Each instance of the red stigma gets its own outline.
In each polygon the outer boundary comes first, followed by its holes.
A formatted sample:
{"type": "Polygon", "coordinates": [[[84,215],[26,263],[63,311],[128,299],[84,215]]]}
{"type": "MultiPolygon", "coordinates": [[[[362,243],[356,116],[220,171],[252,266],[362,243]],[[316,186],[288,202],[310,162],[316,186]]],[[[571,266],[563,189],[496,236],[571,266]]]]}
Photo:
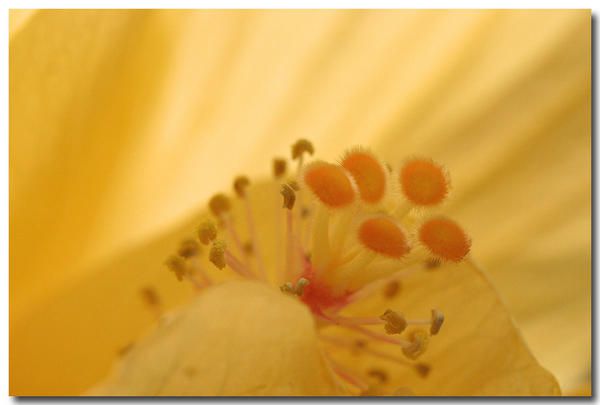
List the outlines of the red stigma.
{"type": "Polygon", "coordinates": [[[336,307],[341,306],[345,303],[350,293],[345,293],[341,295],[334,295],[332,289],[321,281],[316,278],[314,269],[309,261],[305,261],[303,274],[298,278],[304,278],[310,282],[304,289],[300,298],[311,310],[314,314],[323,315],[323,310],[336,307]]]}

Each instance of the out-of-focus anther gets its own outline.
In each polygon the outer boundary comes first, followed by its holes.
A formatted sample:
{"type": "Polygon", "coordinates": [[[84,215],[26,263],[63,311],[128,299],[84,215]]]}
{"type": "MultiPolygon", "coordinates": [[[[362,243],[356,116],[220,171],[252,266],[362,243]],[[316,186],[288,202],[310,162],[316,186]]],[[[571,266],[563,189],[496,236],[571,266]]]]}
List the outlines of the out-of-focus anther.
{"type": "Polygon", "coordinates": [[[233,188],[236,194],[239,198],[245,198],[246,196],[246,189],[249,185],[250,183],[249,179],[245,176],[239,176],[237,177],[236,177],[233,184],[233,188]]]}
{"type": "Polygon", "coordinates": [[[187,273],[187,266],[185,261],[182,257],[175,255],[170,255],[165,262],[165,264],[169,270],[173,272],[179,281],[183,280],[187,273]]]}
{"type": "Polygon", "coordinates": [[[179,246],[177,251],[178,255],[186,259],[188,259],[197,256],[200,252],[200,247],[196,240],[192,239],[187,239],[182,241],[179,246]]]}
{"type": "Polygon", "coordinates": [[[281,158],[275,158],[273,161],[272,171],[273,169],[273,175],[275,179],[280,179],[284,176],[286,172],[287,164],[286,160],[281,158]]]}
{"type": "Polygon", "coordinates": [[[254,253],[254,246],[252,242],[250,241],[244,243],[243,248],[245,255],[250,256],[254,253]]]}
{"type": "Polygon", "coordinates": [[[216,239],[217,234],[217,230],[216,226],[213,221],[207,220],[200,224],[198,231],[198,237],[201,242],[205,245],[209,244],[216,239]]]}
{"type": "Polygon", "coordinates": [[[429,364],[423,363],[416,363],[414,366],[415,370],[419,375],[420,377],[424,378],[428,376],[430,371],[431,371],[431,367],[429,364]]]}
{"type": "Polygon", "coordinates": [[[287,208],[289,210],[293,209],[296,198],[295,192],[293,188],[289,185],[287,184],[283,184],[280,192],[283,197],[283,208],[287,208]]]}
{"type": "Polygon", "coordinates": [[[223,194],[220,193],[213,196],[209,201],[209,207],[211,211],[216,217],[220,218],[224,213],[229,212],[231,208],[231,204],[229,198],[223,194]]]}
{"type": "Polygon", "coordinates": [[[439,331],[444,321],[444,314],[440,311],[436,309],[432,309],[431,314],[431,319],[430,334],[432,335],[436,335],[439,331]]]}
{"type": "Polygon", "coordinates": [[[160,298],[155,288],[150,286],[148,286],[141,289],[140,293],[144,302],[144,303],[150,307],[156,307],[160,306],[161,303],[160,298]]]}
{"type": "Polygon", "coordinates": [[[388,375],[386,371],[385,373],[385,370],[378,368],[372,368],[367,371],[367,375],[371,377],[375,378],[380,381],[378,382],[381,384],[385,384],[388,380],[388,375]]]}
{"type": "Polygon", "coordinates": [[[305,139],[300,139],[292,145],[292,159],[294,160],[301,159],[305,153],[312,155],[314,154],[314,148],[311,142],[305,139]]]}
{"type": "Polygon", "coordinates": [[[388,282],[387,282],[383,290],[383,294],[386,299],[392,299],[401,291],[402,285],[400,281],[396,280],[392,280],[388,282]]]}
{"type": "Polygon", "coordinates": [[[436,269],[440,267],[442,263],[440,259],[436,257],[432,257],[434,258],[430,258],[425,261],[425,268],[429,270],[431,270],[436,269]]]}
{"type": "Polygon", "coordinates": [[[291,188],[296,192],[300,190],[300,187],[297,181],[293,180],[290,180],[288,183],[291,188]]]}

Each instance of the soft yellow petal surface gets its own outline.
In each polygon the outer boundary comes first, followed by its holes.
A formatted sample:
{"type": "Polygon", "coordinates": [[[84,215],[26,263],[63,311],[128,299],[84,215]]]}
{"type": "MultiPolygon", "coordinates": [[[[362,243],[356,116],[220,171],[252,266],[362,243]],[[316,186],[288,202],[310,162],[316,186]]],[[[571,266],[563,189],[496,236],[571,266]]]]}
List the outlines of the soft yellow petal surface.
{"type": "Polygon", "coordinates": [[[248,396],[339,395],[343,393],[320,353],[313,318],[306,307],[278,290],[261,283],[244,281],[228,283],[209,289],[180,311],[167,315],[154,331],[131,349],[108,380],[90,391],[89,395],[198,396],[248,396]]]}
{"type": "Polygon", "coordinates": [[[465,49],[470,57],[455,62],[451,67],[453,80],[444,81],[444,86],[457,86],[444,91],[438,86],[421,105],[427,106],[427,120],[419,120],[418,116],[404,118],[403,113],[386,131],[390,134],[381,143],[382,154],[391,161],[398,161],[408,153],[425,154],[447,164],[452,176],[453,197],[446,211],[456,216],[472,235],[474,242],[474,254],[488,271],[542,363],[555,372],[565,387],[577,387],[589,372],[591,343],[591,51],[591,24],[589,11],[566,11],[562,12],[527,12],[496,14],[479,35],[472,37],[473,48],[465,49]],[[397,150],[386,146],[396,141],[403,146],[397,150]]]}
{"type": "MultiPolygon", "coordinates": [[[[387,360],[379,360],[364,353],[358,355],[347,350],[338,350],[339,359],[367,373],[375,369],[382,370],[389,376],[384,387],[393,392],[396,387],[409,387],[415,395],[437,396],[456,395],[475,396],[500,395],[504,396],[559,395],[560,390],[555,378],[540,366],[531,353],[496,292],[482,272],[469,262],[451,264],[404,279],[400,293],[393,299],[388,299],[379,294],[364,302],[357,303],[348,313],[365,316],[382,313],[388,308],[404,313],[409,319],[427,319],[433,307],[443,311],[445,318],[441,331],[430,339],[427,352],[417,360],[432,367],[427,377],[421,377],[410,367],[396,364],[387,360]]],[[[401,349],[384,344],[367,346],[402,359],[401,349]]]]}
{"type": "MultiPolygon", "coordinates": [[[[11,356],[19,361],[11,361],[11,391],[13,395],[26,394],[79,394],[105,376],[118,357],[118,352],[130,344],[148,346],[129,367],[139,369],[134,375],[154,369],[142,360],[150,357],[154,343],[147,343],[140,335],[153,322],[152,311],[144,306],[139,291],[146,286],[153,286],[161,298],[163,308],[170,308],[190,301],[190,286],[176,281],[174,276],[161,263],[182,238],[191,234],[202,215],[195,215],[184,224],[158,239],[118,257],[92,272],[95,276],[84,279],[42,306],[29,318],[14,320],[11,326],[11,356]]],[[[443,393],[465,395],[470,393],[541,394],[555,394],[554,379],[537,364],[525,346],[497,295],[479,271],[470,265],[465,264],[441,269],[407,280],[397,301],[382,301],[379,296],[355,308],[357,315],[378,316],[388,307],[398,308],[414,318],[427,318],[432,307],[441,308],[446,314],[447,320],[440,335],[432,339],[431,351],[423,358],[434,366],[430,378],[423,380],[414,377],[413,371],[403,367],[387,368],[394,376],[396,385],[407,381],[418,395],[435,395],[432,383],[443,393]],[[481,376],[482,380],[477,386],[470,385],[468,375],[481,376]],[[483,353],[489,354],[484,363],[477,360],[483,353]],[[507,352],[512,353],[508,360],[501,361],[507,352]],[[476,391],[483,388],[483,382],[487,382],[487,391],[476,391]],[[456,369],[464,368],[461,375],[456,369]]],[[[277,235],[274,231],[277,216],[273,214],[279,206],[278,188],[273,181],[251,185],[250,194],[256,217],[261,219],[259,229],[263,247],[271,247],[267,256],[269,267],[276,270],[277,235]]],[[[231,299],[219,295],[223,307],[219,309],[205,303],[206,299],[196,298],[203,319],[195,323],[217,322],[222,327],[238,328],[235,320],[225,324],[223,311],[247,311],[238,300],[242,293],[231,294],[231,299]]],[[[153,374],[145,375],[140,380],[126,381],[125,375],[117,379],[123,390],[146,389],[142,385],[162,376],[153,374]]],[[[203,260],[210,278],[225,280],[232,278],[230,270],[218,271],[203,260]]],[[[160,343],[157,350],[165,355],[172,353],[174,343],[160,343]]],[[[234,203],[233,218],[243,225],[241,204],[234,203]]],[[[183,329],[180,333],[202,334],[202,330],[183,329]]],[[[264,322],[257,311],[252,322],[264,322]]],[[[369,360],[361,368],[379,365],[369,360]]],[[[272,301],[276,315],[281,304],[272,301]]],[[[274,295],[281,295],[277,287],[271,287],[274,295]]],[[[253,335],[258,341],[266,336],[253,335]]],[[[350,364],[355,367],[357,359],[352,359],[350,364]]],[[[183,381],[175,377],[174,384],[183,381]]]]}
{"type": "Polygon", "coordinates": [[[144,306],[140,293],[142,288],[151,287],[156,289],[164,308],[171,308],[190,298],[192,294],[191,286],[177,281],[174,275],[167,271],[163,263],[168,254],[174,250],[182,236],[192,232],[194,220],[185,226],[181,226],[169,233],[129,251],[123,252],[110,260],[89,271],[90,276],[64,286],[61,293],[45,301],[25,317],[10,316],[10,395],[79,395],[105,376],[123,348],[127,347],[155,322],[153,312],[144,306]]]}
{"type": "MultiPolygon", "coordinates": [[[[452,173],[456,199],[448,206],[474,236],[475,255],[489,271],[543,364],[557,374],[564,388],[579,386],[589,373],[584,364],[590,363],[590,188],[590,30],[590,11],[284,11],[222,12],[96,10],[78,11],[43,10],[37,12],[10,10],[10,241],[11,335],[19,336],[18,351],[11,346],[11,387],[47,387],[58,360],[39,365],[40,374],[34,376],[28,368],[40,347],[55,347],[37,337],[52,326],[42,315],[52,311],[55,320],[69,319],[75,301],[68,301],[77,287],[94,283],[107,286],[115,280],[106,263],[120,254],[142,246],[197,209],[211,193],[226,187],[236,173],[265,174],[272,154],[287,154],[289,144],[299,137],[311,137],[322,156],[330,159],[355,142],[373,146],[392,162],[413,152],[442,160],[452,173]]],[[[136,278],[152,261],[153,253],[144,261],[135,261],[121,269],[136,278]]],[[[92,307],[100,307],[108,289],[95,294],[80,297],[92,307]]],[[[86,381],[98,372],[73,369],[70,374],[86,381]]]]}
{"type": "Polygon", "coordinates": [[[25,25],[34,14],[38,10],[31,9],[27,9],[17,10],[13,9],[9,11],[9,38],[17,34],[21,28],[25,26],[25,25]]]}
{"type": "MultiPolygon", "coordinates": [[[[94,268],[87,269],[89,276],[65,285],[60,293],[46,300],[26,317],[11,316],[10,322],[10,395],[78,395],[103,378],[117,359],[121,350],[139,339],[141,333],[154,323],[153,311],[145,306],[140,293],[143,288],[150,287],[155,289],[161,301],[161,307],[166,310],[182,305],[192,297],[192,287],[186,282],[178,282],[175,277],[164,265],[165,258],[174,251],[181,240],[193,235],[201,219],[206,217],[206,211],[192,216],[182,223],[156,238],[148,239],[144,244],[122,252],[94,268]]],[[[272,212],[281,210],[278,185],[273,182],[264,182],[251,186],[251,195],[257,218],[263,218],[260,237],[263,245],[276,243],[277,238],[274,233],[276,217],[272,212]]],[[[202,263],[211,279],[217,282],[234,278],[231,271],[218,271],[205,259],[202,263]]],[[[265,255],[265,260],[275,273],[277,254],[265,255]]],[[[234,204],[234,218],[243,218],[241,204],[234,204]]]]}

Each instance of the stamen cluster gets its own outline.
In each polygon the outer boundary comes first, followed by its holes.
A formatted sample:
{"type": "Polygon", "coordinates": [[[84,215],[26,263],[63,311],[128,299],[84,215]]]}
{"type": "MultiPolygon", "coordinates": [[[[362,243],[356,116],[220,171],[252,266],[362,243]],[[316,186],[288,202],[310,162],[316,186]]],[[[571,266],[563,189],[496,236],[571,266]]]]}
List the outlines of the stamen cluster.
{"type": "MultiPolygon", "coordinates": [[[[461,262],[468,254],[472,243],[464,230],[452,219],[434,213],[447,199],[450,189],[449,176],[442,166],[428,158],[410,158],[395,168],[383,162],[366,148],[352,148],[336,163],[314,160],[307,163],[304,158],[315,153],[310,141],[300,140],[292,146],[292,159],[297,161],[297,170],[294,176],[287,175],[287,160],[280,158],[273,160],[273,177],[281,183],[278,210],[274,213],[281,228],[280,234],[285,245],[285,257],[277,264],[281,291],[299,299],[310,309],[316,319],[323,341],[339,347],[354,347],[353,342],[344,342],[321,333],[328,326],[341,327],[370,341],[398,345],[407,361],[364,347],[361,352],[413,368],[425,377],[430,367],[421,363],[410,363],[426,352],[430,337],[438,334],[445,317],[439,309],[432,309],[430,319],[412,320],[391,308],[378,316],[363,318],[343,316],[344,310],[375,291],[382,291],[392,297],[401,292],[401,280],[418,272],[436,267],[443,262],[461,262]],[[383,334],[372,327],[382,329],[383,334]]],[[[200,255],[200,243],[209,247],[208,258],[218,269],[230,268],[240,277],[268,281],[263,255],[277,254],[277,246],[259,246],[257,235],[262,227],[248,196],[252,191],[250,180],[242,175],[233,181],[233,192],[244,208],[248,240],[243,240],[231,214],[233,201],[225,194],[217,194],[209,200],[209,208],[218,225],[212,220],[204,221],[198,229],[197,240],[184,241],[175,255],[168,259],[167,264],[180,280],[190,278],[200,289],[212,283],[210,276],[194,259],[200,255]]],[[[359,378],[330,359],[333,370],[344,380],[357,387],[362,384],[359,378]]]]}

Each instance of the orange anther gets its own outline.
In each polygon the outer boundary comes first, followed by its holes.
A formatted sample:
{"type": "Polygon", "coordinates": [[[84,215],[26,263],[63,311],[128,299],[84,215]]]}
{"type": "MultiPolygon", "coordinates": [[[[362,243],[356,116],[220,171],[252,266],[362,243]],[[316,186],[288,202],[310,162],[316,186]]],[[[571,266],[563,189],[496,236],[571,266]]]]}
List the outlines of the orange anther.
{"type": "Polygon", "coordinates": [[[468,253],[471,246],[471,242],[469,238],[462,228],[452,220],[440,217],[429,220],[422,225],[419,231],[419,240],[434,254],[442,259],[457,262],[461,261],[468,253]]]}
{"type": "Polygon", "coordinates": [[[377,253],[394,258],[401,258],[407,254],[410,249],[407,238],[403,230],[391,219],[384,217],[378,217],[365,220],[360,226],[358,232],[359,240],[369,249],[377,253]]]}
{"type": "Polygon", "coordinates": [[[400,173],[400,183],[404,194],[408,200],[415,204],[420,205],[429,206],[438,204],[442,202],[448,193],[449,189],[449,184],[447,176],[443,168],[431,160],[423,159],[414,159],[404,164],[400,173]]]}
{"type": "Polygon", "coordinates": [[[312,192],[322,203],[331,208],[341,208],[352,204],[356,198],[356,194],[353,183],[343,168],[340,166],[322,162],[316,162],[308,166],[304,172],[303,178],[304,182],[312,192]]]}
{"type": "Polygon", "coordinates": [[[356,150],[348,153],[344,158],[342,162],[342,166],[351,173],[359,189],[361,198],[364,202],[372,204],[379,202],[383,197],[386,191],[387,171],[385,167],[370,153],[362,150],[356,150]]]}

